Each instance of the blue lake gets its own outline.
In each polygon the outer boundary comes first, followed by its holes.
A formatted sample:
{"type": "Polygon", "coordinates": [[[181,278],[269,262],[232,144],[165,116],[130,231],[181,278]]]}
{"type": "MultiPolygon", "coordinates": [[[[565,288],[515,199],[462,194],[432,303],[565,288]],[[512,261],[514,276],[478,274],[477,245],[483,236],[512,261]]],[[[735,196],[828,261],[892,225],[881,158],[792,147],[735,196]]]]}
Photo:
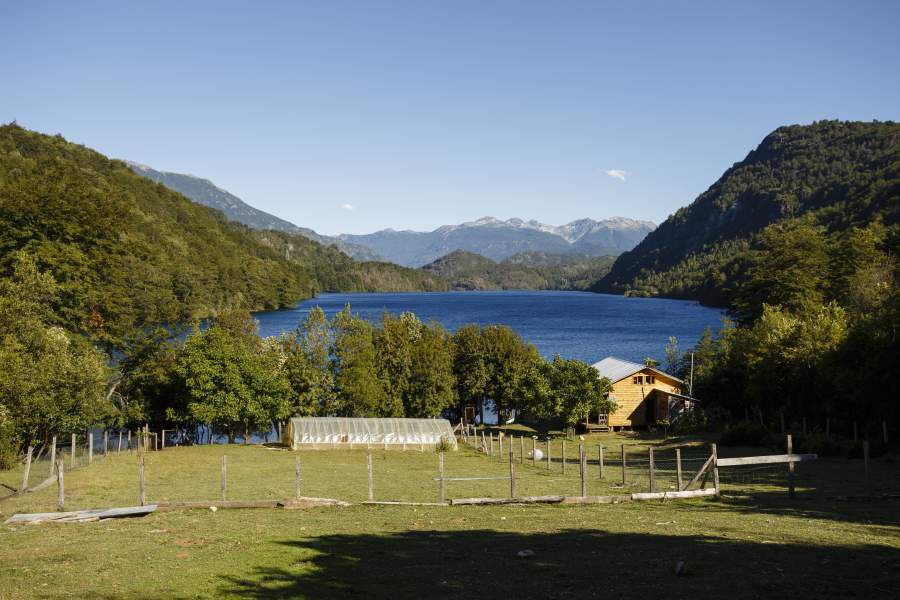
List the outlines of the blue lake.
{"type": "Polygon", "coordinates": [[[529,291],[467,292],[422,293],[324,294],[303,302],[291,309],[255,313],[262,336],[271,336],[294,330],[313,306],[320,306],[329,317],[350,304],[352,311],[376,322],[384,310],[394,313],[411,311],[424,321],[435,320],[450,330],[467,323],[508,325],[526,340],[534,344],[547,359],[557,355],[592,363],[610,355],[639,362],[650,356],[664,364],[666,346],[669,336],[677,337],[682,350],[693,345],[708,325],[716,331],[721,327],[722,310],[700,306],[697,302],[650,298],[637,298],[581,292],[529,291]]]}

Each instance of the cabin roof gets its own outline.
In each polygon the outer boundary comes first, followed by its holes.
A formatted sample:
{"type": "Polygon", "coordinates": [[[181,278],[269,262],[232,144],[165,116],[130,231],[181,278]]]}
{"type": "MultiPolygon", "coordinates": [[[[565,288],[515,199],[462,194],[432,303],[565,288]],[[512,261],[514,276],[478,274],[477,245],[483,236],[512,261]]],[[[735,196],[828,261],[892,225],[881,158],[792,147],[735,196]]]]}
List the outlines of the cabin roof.
{"type": "Polygon", "coordinates": [[[601,377],[607,377],[610,381],[614,383],[645,369],[648,369],[656,373],[681,383],[684,383],[680,379],[659,369],[641,364],[610,356],[592,365],[598,372],[601,377]]]}

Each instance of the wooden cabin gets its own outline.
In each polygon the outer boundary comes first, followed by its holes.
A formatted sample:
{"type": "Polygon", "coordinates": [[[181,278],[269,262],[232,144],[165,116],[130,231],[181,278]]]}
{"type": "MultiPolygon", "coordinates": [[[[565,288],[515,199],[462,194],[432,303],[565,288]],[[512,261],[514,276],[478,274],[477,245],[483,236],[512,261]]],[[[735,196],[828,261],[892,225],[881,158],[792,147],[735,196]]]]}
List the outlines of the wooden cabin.
{"type": "MultiPolygon", "coordinates": [[[[607,377],[612,382],[612,390],[608,396],[618,404],[617,410],[609,415],[599,415],[598,424],[605,424],[607,429],[636,428],[645,427],[667,418],[672,423],[681,412],[692,409],[697,401],[685,394],[684,381],[657,368],[612,357],[607,357],[593,365],[601,377],[607,377]]],[[[588,429],[598,429],[588,424],[588,429]]]]}

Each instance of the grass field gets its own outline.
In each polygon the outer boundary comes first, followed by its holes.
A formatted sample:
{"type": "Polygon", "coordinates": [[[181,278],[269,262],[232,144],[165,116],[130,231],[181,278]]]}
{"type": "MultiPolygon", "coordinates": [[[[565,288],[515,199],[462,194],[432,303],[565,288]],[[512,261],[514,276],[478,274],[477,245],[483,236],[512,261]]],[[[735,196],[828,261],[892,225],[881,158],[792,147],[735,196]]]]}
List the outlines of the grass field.
{"type": "MultiPolygon", "coordinates": [[[[900,588],[900,507],[897,500],[839,498],[863,493],[861,461],[829,459],[799,465],[797,499],[787,499],[784,467],[722,472],[724,498],[577,506],[537,505],[454,507],[367,506],[355,504],[366,498],[366,450],[302,452],[303,495],[338,498],[356,503],[346,508],[161,511],[147,517],[87,523],[0,527],[0,598],[59,597],[138,598],[388,597],[393,598],[492,596],[550,598],[671,596],[676,597],[890,597],[900,588]],[[680,560],[686,565],[682,576],[673,571],[680,560]],[[518,558],[520,550],[533,550],[532,557],[518,558]]],[[[221,455],[228,455],[229,500],[283,499],[294,494],[294,453],[257,446],[204,446],[172,449],[146,455],[148,501],[218,500],[221,455]]],[[[647,490],[646,446],[659,441],[614,434],[587,438],[589,494],[621,494],[647,490]],[[618,444],[629,443],[628,483],[622,488],[618,444]],[[598,478],[597,443],[608,448],[604,479],[598,478]]],[[[138,497],[137,455],[125,453],[97,458],[92,465],[66,473],[67,509],[136,505],[138,497]]],[[[432,452],[374,450],[375,496],[377,500],[437,501],[437,455],[432,452]]],[[[552,465],[518,465],[518,494],[580,494],[576,442],[566,447],[570,462],[563,475],[557,442],[552,465]]],[[[508,459],[492,459],[465,447],[445,455],[447,476],[501,476],[508,473],[508,459]]],[[[12,513],[56,510],[56,487],[0,502],[3,520],[12,513]]],[[[508,495],[508,481],[448,482],[447,498],[508,495]]],[[[872,462],[870,494],[897,493],[900,470],[888,457],[872,462]]],[[[675,488],[670,453],[658,453],[657,490],[675,488]]],[[[685,452],[685,472],[694,470],[709,452],[700,446],[685,452]]],[[[767,453],[764,449],[721,449],[722,456],[767,453]]],[[[19,485],[21,472],[0,474],[0,482],[19,485]]],[[[37,464],[33,482],[45,477],[46,464],[37,464]]]]}

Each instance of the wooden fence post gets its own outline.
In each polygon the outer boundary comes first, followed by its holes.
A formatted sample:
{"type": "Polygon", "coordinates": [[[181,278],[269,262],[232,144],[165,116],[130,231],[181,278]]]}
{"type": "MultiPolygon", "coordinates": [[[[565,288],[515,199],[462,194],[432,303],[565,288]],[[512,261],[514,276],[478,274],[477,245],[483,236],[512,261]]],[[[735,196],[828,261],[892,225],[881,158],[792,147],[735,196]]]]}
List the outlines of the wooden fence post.
{"type": "Polygon", "coordinates": [[[158,451],[159,449],[159,437],[157,433],[153,432],[154,447],[154,451],[158,451]]]}
{"type": "Polygon", "coordinates": [[[166,446],[166,430],[162,428],[161,433],[161,448],[164,450],[166,446]]]}
{"type": "Polygon", "coordinates": [[[61,457],[56,464],[58,489],[58,510],[63,511],[65,507],[65,497],[64,474],[64,461],[61,457]]]}
{"type": "Polygon", "coordinates": [[[524,443],[524,434],[521,434],[519,440],[520,438],[520,463],[524,465],[525,460],[524,449],[525,448],[524,443]]]}
{"type": "Polygon", "coordinates": [[[625,444],[621,444],[621,449],[622,474],[622,482],[623,488],[626,484],[626,453],[625,444]]]}
{"type": "Polygon", "coordinates": [[[516,474],[515,459],[513,450],[510,447],[509,458],[509,465],[510,487],[510,498],[517,498],[516,479],[516,474]]]}
{"type": "Polygon", "coordinates": [[[604,460],[604,449],[601,443],[598,447],[599,471],[599,477],[602,481],[603,478],[604,460]]]}
{"type": "Polygon", "coordinates": [[[118,432],[117,453],[118,454],[122,453],[121,452],[122,446],[122,432],[120,429],[118,432]]]}
{"type": "Polygon", "coordinates": [[[57,454],[57,436],[54,435],[52,438],[50,456],[50,476],[52,477],[54,470],[56,466],[57,454]]]}
{"type": "Polygon", "coordinates": [[[223,455],[221,459],[221,497],[222,501],[226,501],[227,489],[227,455],[223,455]]]}
{"type": "Polygon", "coordinates": [[[869,482],[869,443],[866,439],[863,442],[863,449],[864,471],[864,483],[868,488],[869,482]]]}
{"type": "Polygon", "coordinates": [[[104,459],[108,454],[109,433],[108,430],[104,430],[104,444],[103,449],[104,459]]]}
{"type": "Polygon", "coordinates": [[[300,499],[301,495],[301,457],[299,451],[298,451],[295,458],[295,497],[300,499]]]}
{"type": "Polygon", "coordinates": [[[367,496],[369,501],[374,501],[374,481],[373,466],[372,455],[369,451],[367,454],[367,496]]]}
{"type": "MultiPolygon", "coordinates": [[[[795,497],[795,466],[793,461],[788,461],[788,490],[790,499],[795,497]]],[[[786,443],[787,454],[791,456],[793,447],[791,434],[787,434],[786,443]]]]}
{"type": "Polygon", "coordinates": [[[711,446],[712,458],[713,475],[713,479],[715,491],[715,496],[717,499],[720,498],[720,487],[719,472],[717,464],[717,446],[714,442],[711,446]]]}
{"type": "Polygon", "coordinates": [[[76,454],[77,434],[73,433],[71,436],[71,446],[70,465],[73,470],[75,468],[76,454]]]}
{"type": "Polygon", "coordinates": [[[140,505],[143,506],[146,504],[145,473],[145,462],[144,455],[142,452],[139,456],[139,483],[140,505]]]}
{"type": "Polygon", "coordinates": [[[561,459],[562,457],[561,466],[561,471],[564,475],[566,471],[566,440],[564,437],[561,443],[561,459]]]}
{"type": "Polygon", "coordinates": [[[536,437],[532,437],[532,459],[533,467],[536,467],[536,437]]]}
{"type": "Polygon", "coordinates": [[[88,463],[91,464],[93,459],[93,432],[88,432],[88,463]]]}
{"type": "Polygon", "coordinates": [[[551,468],[551,441],[548,436],[547,443],[547,470],[549,471],[551,468]]]}
{"type": "Polygon", "coordinates": [[[444,463],[444,453],[440,451],[439,456],[439,503],[444,505],[445,501],[445,486],[444,463]]]}
{"type": "Polygon", "coordinates": [[[129,429],[127,432],[127,448],[129,452],[130,453],[132,449],[132,444],[131,439],[132,435],[132,431],[129,429]]]}
{"type": "Polygon", "coordinates": [[[502,460],[503,454],[504,456],[503,449],[503,436],[504,438],[503,432],[499,432],[498,435],[498,460],[502,460]]]}
{"type": "Polygon", "coordinates": [[[677,483],[677,491],[683,491],[682,467],[681,456],[681,452],[680,448],[675,449],[676,457],[676,461],[677,483]]]}
{"type": "Polygon", "coordinates": [[[22,483],[20,490],[23,492],[28,489],[29,480],[32,461],[33,452],[34,450],[33,446],[29,445],[27,451],[22,483]]]}
{"type": "Polygon", "coordinates": [[[493,432],[489,432],[489,456],[493,458],[494,452],[494,439],[493,432]]]}
{"type": "Polygon", "coordinates": [[[652,493],[654,490],[654,477],[655,473],[654,456],[653,448],[649,446],[648,450],[649,462],[649,491],[652,493]]]}
{"type": "Polygon", "coordinates": [[[579,448],[579,465],[580,469],[581,489],[581,497],[587,496],[586,468],[586,459],[584,445],[580,443],[579,448]]]}

